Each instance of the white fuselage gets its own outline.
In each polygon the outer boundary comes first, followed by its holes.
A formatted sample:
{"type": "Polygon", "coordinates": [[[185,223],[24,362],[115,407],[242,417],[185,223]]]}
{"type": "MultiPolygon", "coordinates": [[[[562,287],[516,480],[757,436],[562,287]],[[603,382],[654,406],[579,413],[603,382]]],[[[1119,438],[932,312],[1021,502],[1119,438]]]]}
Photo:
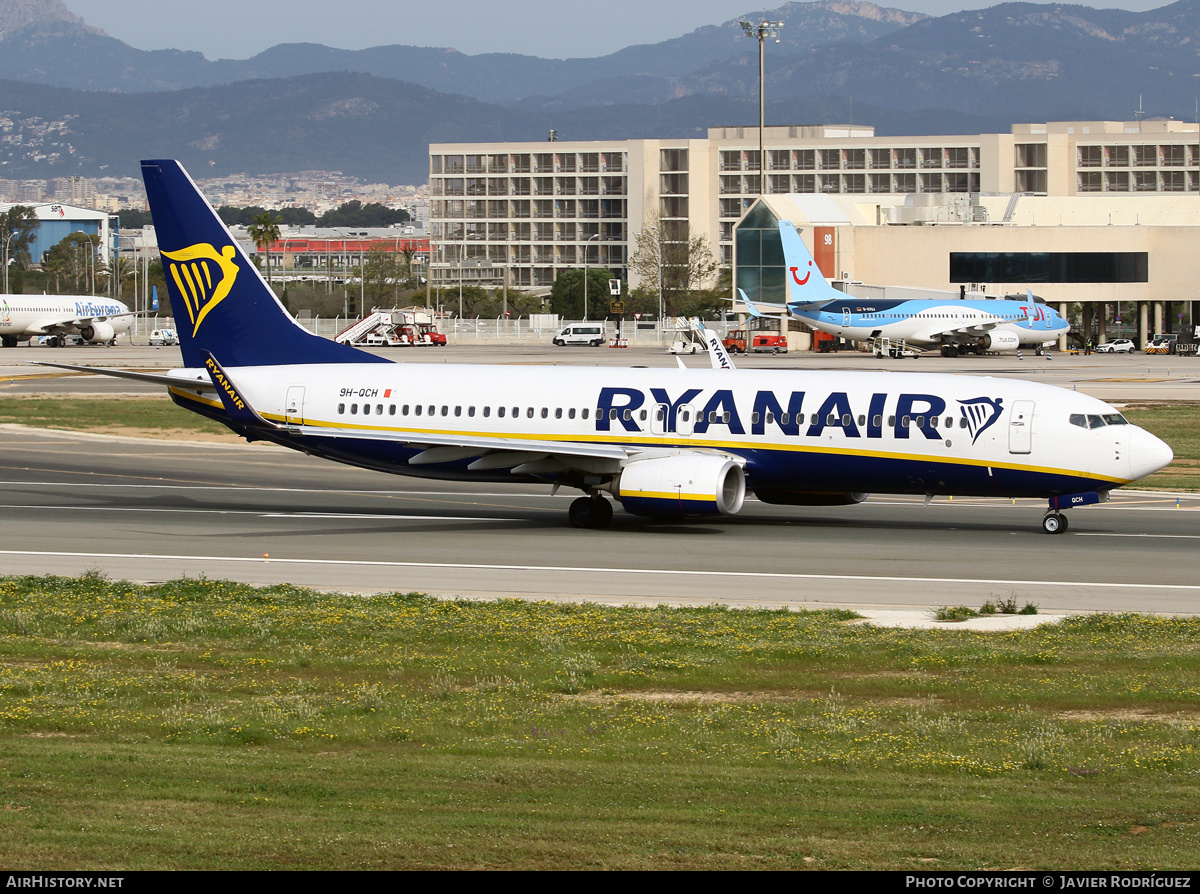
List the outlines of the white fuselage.
{"type": "Polygon", "coordinates": [[[954,342],[965,343],[996,333],[995,341],[1004,343],[998,350],[1045,345],[1052,342],[1068,330],[1069,326],[1055,311],[1045,305],[1009,300],[965,301],[922,301],[888,302],[891,306],[876,308],[868,300],[849,297],[827,303],[819,310],[793,312],[814,328],[855,341],[884,337],[917,345],[935,345],[954,342]]]}
{"type": "MultiPolygon", "coordinates": [[[[1115,409],[1092,397],[1046,385],[1015,380],[950,375],[818,371],[547,368],[384,364],[342,364],[230,368],[229,373],[250,403],[270,422],[329,430],[328,438],[303,438],[329,456],[405,474],[476,478],[455,464],[407,464],[421,448],[405,448],[405,436],[467,436],[636,448],[627,461],[673,451],[717,451],[744,459],[746,472],[754,488],[808,487],[814,490],[968,494],[1036,495],[1110,489],[1153,472],[1171,460],[1170,448],[1148,433],[1123,421],[1115,409]],[[370,434],[376,441],[356,440],[354,432],[370,434]]],[[[221,411],[220,402],[182,385],[171,389],[180,403],[221,411]]],[[[596,459],[597,472],[620,470],[621,463],[596,459]]]]}
{"type": "Polygon", "coordinates": [[[20,340],[40,335],[78,333],[90,341],[109,341],[114,336],[128,331],[132,318],[128,307],[120,301],[99,296],[72,296],[26,295],[0,295],[0,336],[20,340]]]}

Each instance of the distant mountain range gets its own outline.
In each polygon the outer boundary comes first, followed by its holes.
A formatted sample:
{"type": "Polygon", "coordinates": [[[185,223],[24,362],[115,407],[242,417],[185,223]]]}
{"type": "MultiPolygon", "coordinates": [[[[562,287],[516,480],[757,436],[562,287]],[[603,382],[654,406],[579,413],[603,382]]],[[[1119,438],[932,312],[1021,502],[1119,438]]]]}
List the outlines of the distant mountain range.
{"type": "MultiPolygon", "coordinates": [[[[348,51],[307,44],[279,45],[248,60],[208,60],[197,52],[137,50],[83,23],[56,0],[0,0],[0,178],[136,173],[136,159],[153,155],[179,156],[200,175],[332,168],[374,181],[420,183],[426,180],[427,144],[432,141],[542,140],[552,127],[565,139],[703,136],[707,126],[757,123],[757,42],[744,37],[736,19],[653,45],[632,46],[602,58],[557,60],[506,54],[467,55],[446,49],[394,46],[348,51]]],[[[880,134],[971,133],[1006,128],[1015,121],[1132,117],[1140,96],[1148,114],[1191,118],[1200,89],[1200,0],[1184,0],[1147,12],[1012,3],[935,18],[848,0],[820,0],[767,10],[766,18],[786,21],[779,44],[767,44],[768,123],[796,124],[861,122],[875,124],[880,134]]]]}

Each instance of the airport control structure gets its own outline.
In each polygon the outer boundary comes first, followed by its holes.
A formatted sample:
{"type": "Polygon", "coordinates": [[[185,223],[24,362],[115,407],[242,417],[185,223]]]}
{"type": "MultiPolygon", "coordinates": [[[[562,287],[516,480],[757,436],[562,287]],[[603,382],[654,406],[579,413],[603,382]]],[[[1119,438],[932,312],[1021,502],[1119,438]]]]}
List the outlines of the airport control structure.
{"type": "Polygon", "coordinates": [[[851,294],[882,297],[885,287],[951,296],[967,291],[995,296],[1033,292],[1065,313],[1069,304],[1081,303],[1084,329],[1101,340],[1117,330],[1135,332],[1140,346],[1153,333],[1191,330],[1200,311],[1200,124],[1152,119],[1135,121],[1079,121],[1013,125],[1010,133],[924,136],[876,136],[874,127],[858,125],[768,126],[763,135],[765,170],[760,162],[758,127],[712,127],[705,139],[430,144],[431,285],[501,285],[545,292],[566,268],[603,266],[638,286],[629,263],[640,229],[651,224],[706,237],[721,265],[734,268],[734,281],[752,300],[779,301],[783,286],[783,258],[767,236],[780,218],[794,221],[825,275],[851,294]]]}

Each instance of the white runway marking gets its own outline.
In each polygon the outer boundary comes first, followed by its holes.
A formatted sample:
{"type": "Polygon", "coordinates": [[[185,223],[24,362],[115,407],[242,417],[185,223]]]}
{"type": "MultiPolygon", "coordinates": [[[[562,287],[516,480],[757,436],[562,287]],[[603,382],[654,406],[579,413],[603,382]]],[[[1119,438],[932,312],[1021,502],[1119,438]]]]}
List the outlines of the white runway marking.
{"type": "MultiPolygon", "coordinates": [[[[1200,591],[1200,584],[1130,583],[1095,581],[1019,580],[886,576],[694,570],[690,569],[656,569],[572,566],[512,565],[481,563],[450,563],[272,557],[270,563],[315,566],[373,567],[538,573],[637,575],[703,578],[724,578],[881,583],[908,583],[1007,586],[1035,586],[1071,589],[1120,589],[1200,591]]],[[[184,562],[234,563],[264,563],[261,556],[227,556],[11,550],[0,550],[0,555],[59,558],[156,560],[184,562]]]]}
{"type": "Polygon", "coordinates": [[[120,512],[132,513],[242,515],[263,518],[361,519],[378,520],[493,521],[519,522],[523,519],[488,516],[476,516],[470,517],[456,516],[420,515],[389,513],[267,512],[260,510],[233,510],[147,507],[97,507],[0,504],[0,508],[7,508],[31,511],[54,511],[115,513],[120,512]]]}

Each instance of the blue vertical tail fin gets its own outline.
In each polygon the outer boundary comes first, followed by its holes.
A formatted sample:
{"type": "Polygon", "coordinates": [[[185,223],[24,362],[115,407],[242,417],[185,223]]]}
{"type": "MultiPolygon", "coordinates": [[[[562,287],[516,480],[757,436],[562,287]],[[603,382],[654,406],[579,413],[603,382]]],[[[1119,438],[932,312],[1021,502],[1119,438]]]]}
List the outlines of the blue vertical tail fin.
{"type": "Polygon", "coordinates": [[[228,367],[318,363],[390,362],[384,359],[309,333],[291,317],[178,161],[172,160],[141,161],[142,170],[185,365],[192,368],[205,366],[204,352],[209,352],[228,367]]]}
{"type": "Polygon", "coordinates": [[[785,278],[788,289],[788,306],[803,306],[841,299],[844,295],[832,288],[819,269],[793,223],[789,221],[780,221],[778,225],[784,254],[786,271],[785,278]]]}

